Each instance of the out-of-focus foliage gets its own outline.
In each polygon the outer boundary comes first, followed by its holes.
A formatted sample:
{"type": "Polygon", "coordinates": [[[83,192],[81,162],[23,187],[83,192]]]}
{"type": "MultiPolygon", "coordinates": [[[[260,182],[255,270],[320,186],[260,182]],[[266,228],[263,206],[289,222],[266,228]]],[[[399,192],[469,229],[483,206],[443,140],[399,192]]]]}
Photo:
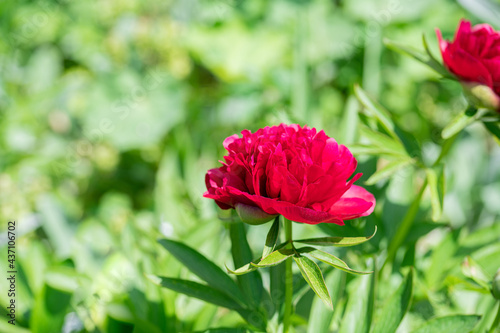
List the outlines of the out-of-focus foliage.
{"type": "MultiPolygon", "coordinates": [[[[281,0],[47,1],[2,1],[0,5],[0,236],[1,272],[7,271],[5,234],[8,220],[16,220],[17,324],[14,328],[6,322],[7,280],[0,278],[0,332],[181,332],[202,331],[209,327],[247,328],[245,321],[239,314],[158,287],[145,276],[150,274],[199,281],[155,241],[160,237],[177,238],[219,265],[233,268],[229,227],[230,214],[217,210],[213,202],[202,198],[205,170],[216,166],[223,155],[222,139],[247,128],[252,130],[281,122],[296,122],[320,128],[343,144],[365,145],[370,137],[357,119],[376,125],[357,113],[361,107],[354,97],[353,85],[357,84],[388,109],[408,140],[405,147],[431,167],[443,142],[440,131],[467,106],[458,83],[443,79],[422,64],[384,47],[383,38],[420,48],[424,32],[435,55],[439,55],[433,28],[438,27],[448,39],[463,16],[477,23],[486,21],[500,28],[500,19],[494,10],[471,10],[473,1],[429,0],[281,0]]],[[[443,213],[434,223],[431,218],[431,193],[425,191],[415,223],[383,272],[379,272],[397,229],[426,175],[405,167],[388,179],[375,179],[369,189],[377,196],[377,210],[368,218],[339,227],[332,225],[309,226],[294,224],[294,238],[368,235],[378,226],[377,236],[362,246],[333,251],[356,269],[377,269],[372,277],[356,277],[332,272],[325,275],[333,301],[334,313],[323,307],[321,300],[299,285],[294,322],[297,332],[347,332],[354,324],[366,331],[373,314],[374,328],[388,318],[386,312],[404,293],[405,279],[414,265],[413,300],[397,332],[407,332],[426,324],[438,325],[455,315],[481,315],[458,318],[478,332],[489,329],[498,306],[485,286],[479,285],[462,265],[468,255],[491,280],[500,265],[500,150],[482,126],[475,124],[460,133],[445,162],[446,190],[443,213]],[[356,305],[352,300],[361,290],[369,294],[356,305]],[[359,312],[367,315],[355,323],[347,320],[359,312]]],[[[358,154],[362,182],[391,162],[390,158],[358,154]]],[[[269,225],[248,227],[247,232],[254,259],[260,257],[269,225]]],[[[262,269],[262,278],[269,286],[269,269],[262,269]]],[[[495,8],[499,1],[479,1],[495,8]]]]}

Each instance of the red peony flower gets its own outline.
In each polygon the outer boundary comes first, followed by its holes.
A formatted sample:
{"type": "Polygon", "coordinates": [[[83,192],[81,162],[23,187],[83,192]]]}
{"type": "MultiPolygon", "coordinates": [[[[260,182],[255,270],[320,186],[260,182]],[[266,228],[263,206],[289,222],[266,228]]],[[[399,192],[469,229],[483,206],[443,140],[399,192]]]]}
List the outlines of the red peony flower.
{"type": "Polygon", "coordinates": [[[371,214],[375,205],[375,197],[363,188],[352,184],[362,175],[358,173],[348,181],[356,168],[357,162],[348,149],[323,133],[313,128],[282,124],[277,126],[263,128],[254,133],[247,130],[242,131],[242,139],[235,135],[228,137],[224,142],[225,149],[229,152],[222,167],[209,170],[205,179],[207,190],[203,197],[214,199],[221,209],[228,209],[243,205],[253,210],[257,207],[268,215],[280,214],[292,221],[310,224],[331,223],[343,225],[343,221],[371,214]]]}
{"type": "MultiPolygon", "coordinates": [[[[500,100],[500,32],[495,31],[492,27],[486,24],[482,24],[471,27],[470,21],[462,20],[455,35],[455,39],[452,43],[443,39],[441,33],[438,29],[436,31],[445,67],[459,79],[466,84],[466,88],[471,88],[475,86],[469,83],[475,83],[489,87],[495,93],[491,93],[485,102],[487,106],[492,105],[498,108],[500,100]]],[[[485,95],[483,92],[481,98],[485,95]]]]}

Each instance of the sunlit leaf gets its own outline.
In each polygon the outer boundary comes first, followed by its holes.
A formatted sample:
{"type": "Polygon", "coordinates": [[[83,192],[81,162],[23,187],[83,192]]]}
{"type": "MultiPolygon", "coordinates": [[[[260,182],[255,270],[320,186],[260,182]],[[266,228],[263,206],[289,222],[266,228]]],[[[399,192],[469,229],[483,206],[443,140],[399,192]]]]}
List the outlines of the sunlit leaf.
{"type": "Polygon", "coordinates": [[[251,265],[253,265],[256,267],[264,267],[273,266],[277,265],[285,260],[294,254],[294,251],[291,249],[278,249],[280,250],[276,250],[264,258],[262,258],[262,260],[255,264],[252,261],[251,265]]]}
{"type": "MultiPolygon", "coordinates": [[[[444,77],[449,78],[453,78],[453,76],[448,72],[444,66],[433,57],[430,57],[428,53],[425,53],[408,46],[386,39],[384,39],[384,44],[389,48],[395,51],[408,55],[412,57],[418,61],[428,66],[444,77]]],[[[425,36],[424,38],[424,46],[426,45],[425,36]]]]}
{"type": "Polygon", "coordinates": [[[377,227],[375,225],[375,229],[373,234],[369,236],[365,237],[325,237],[304,239],[294,240],[294,242],[302,243],[311,245],[320,246],[331,246],[342,247],[353,246],[361,244],[370,240],[375,235],[377,231],[377,227]]]}
{"type": "Polygon", "coordinates": [[[206,282],[212,287],[226,293],[239,300],[244,298],[241,292],[235,282],[221,269],[201,254],[195,250],[182,243],[166,239],[161,239],[157,241],[192,272],[206,282]]]}
{"type": "Polygon", "coordinates": [[[476,315],[453,315],[437,318],[432,319],[428,321],[422,326],[415,330],[411,333],[469,333],[477,324],[481,317],[476,315]]]}
{"type": "Polygon", "coordinates": [[[310,247],[304,247],[296,250],[301,254],[306,254],[327,264],[334,267],[344,271],[350,273],[361,275],[373,273],[372,271],[360,271],[352,269],[343,261],[335,256],[327,252],[323,251],[310,247]]]}
{"type": "Polygon", "coordinates": [[[477,109],[473,107],[469,107],[469,108],[455,117],[443,130],[441,135],[445,139],[449,138],[461,131],[468,126],[480,118],[489,111],[485,109],[477,109]]]}
{"type": "Polygon", "coordinates": [[[325,305],[331,309],[333,309],[332,301],[329,294],[322,274],[317,264],[310,259],[306,257],[298,256],[293,257],[299,268],[304,278],[319,298],[323,301],[325,305]]]}
{"type": "Polygon", "coordinates": [[[386,178],[390,177],[398,171],[412,164],[415,161],[411,158],[404,158],[390,162],[367,179],[365,183],[367,185],[374,185],[379,181],[386,178]]]}
{"type": "Polygon", "coordinates": [[[464,260],[461,267],[462,269],[462,273],[467,277],[471,279],[478,284],[487,290],[489,290],[489,283],[491,279],[484,271],[482,267],[469,256],[467,256],[464,260]]]}
{"type": "Polygon", "coordinates": [[[154,283],[161,286],[192,297],[220,306],[235,310],[242,308],[241,305],[225,294],[216,289],[206,285],[191,281],[179,279],[149,275],[148,278],[154,283]]]}
{"type": "Polygon", "coordinates": [[[252,272],[257,269],[248,263],[252,260],[252,253],[247,240],[245,226],[243,223],[234,223],[229,225],[230,231],[231,245],[232,243],[231,250],[235,266],[244,265],[235,271],[229,270],[226,265],[226,269],[231,273],[237,275],[238,282],[244,294],[252,301],[254,306],[257,306],[260,302],[262,298],[263,290],[262,278],[258,272],[252,272]]]}
{"type": "Polygon", "coordinates": [[[380,105],[371,99],[362,88],[355,84],[354,90],[356,95],[358,99],[368,112],[371,116],[375,118],[393,139],[398,140],[399,139],[395,132],[395,127],[394,123],[391,118],[390,113],[386,110],[380,105]]]}
{"type": "Polygon", "coordinates": [[[277,217],[276,217],[267,235],[265,245],[263,251],[262,258],[264,258],[270,254],[275,249],[277,241],[278,241],[280,226],[280,220],[279,216],[277,217]]]}
{"type": "Polygon", "coordinates": [[[444,174],[444,169],[443,165],[439,165],[432,169],[426,169],[427,179],[430,191],[431,202],[432,212],[432,221],[438,221],[441,217],[443,208],[444,198],[444,183],[445,179],[444,174]]]}
{"type": "Polygon", "coordinates": [[[387,135],[374,130],[364,125],[360,125],[360,130],[362,135],[369,139],[372,144],[382,149],[390,151],[392,154],[397,155],[407,156],[405,149],[401,141],[395,139],[387,135]]]}
{"type": "Polygon", "coordinates": [[[391,297],[387,300],[382,308],[381,312],[374,324],[372,333],[394,333],[397,329],[409,308],[412,297],[413,285],[413,270],[411,270],[405,278],[399,287],[391,297]]]}

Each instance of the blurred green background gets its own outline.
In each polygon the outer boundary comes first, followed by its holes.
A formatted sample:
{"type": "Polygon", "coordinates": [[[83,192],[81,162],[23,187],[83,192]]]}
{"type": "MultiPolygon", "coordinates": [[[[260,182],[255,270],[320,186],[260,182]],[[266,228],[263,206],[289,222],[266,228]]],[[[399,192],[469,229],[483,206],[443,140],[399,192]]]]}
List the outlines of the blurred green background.
{"type": "MultiPolygon", "coordinates": [[[[391,111],[398,124],[411,135],[424,159],[433,160],[439,151],[441,129],[467,106],[458,83],[443,79],[422,64],[384,47],[384,37],[423,50],[421,38],[425,33],[435,54],[439,55],[434,30],[437,26],[451,39],[460,18],[489,23],[499,29],[498,1],[386,0],[259,0],[99,1],[1,1],[0,6],[0,171],[1,271],[6,271],[6,221],[16,220],[17,326],[6,324],[7,280],[0,277],[0,332],[188,332],[223,326],[234,327],[245,326],[238,314],[154,286],[143,274],[193,278],[182,266],[155,242],[160,236],[182,240],[220,265],[232,266],[227,224],[218,217],[228,218],[227,212],[219,212],[211,200],[203,199],[205,172],[223,158],[222,139],[244,129],[252,130],[282,122],[295,122],[317,127],[344,144],[359,142],[359,135],[348,126],[349,110],[360,109],[352,93],[356,82],[391,111]]],[[[447,192],[442,222],[430,222],[428,196],[425,192],[418,223],[395,260],[392,278],[379,282],[378,302],[399,283],[404,266],[415,265],[418,283],[412,307],[401,328],[402,333],[437,315],[456,313],[483,314],[480,333],[491,323],[492,296],[462,289],[460,264],[469,253],[492,277],[500,263],[500,189],[500,149],[481,126],[473,125],[460,135],[446,162],[447,192]]],[[[374,258],[379,261],[421,182],[418,172],[409,169],[370,188],[379,202],[375,214],[362,221],[353,221],[344,229],[333,226],[295,226],[295,237],[345,233],[370,234],[375,224],[380,228],[377,237],[365,246],[340,253],[356,267],[364,267],[374,258]]],[[[308,291],[297,311],[298,332],[307,331],[307,323],[321,307],[308,291]]],[[[248,228],[249,243],[258,258],[268,225],[248,228]]],[[[360,184],[377,169],[377,158],[359,156],[360,184]]],[[[325,332],[338,328],[342,310],[336,312],[325,332]]],[[[350,289],[337,303],[345,304],[350,289]]]]}

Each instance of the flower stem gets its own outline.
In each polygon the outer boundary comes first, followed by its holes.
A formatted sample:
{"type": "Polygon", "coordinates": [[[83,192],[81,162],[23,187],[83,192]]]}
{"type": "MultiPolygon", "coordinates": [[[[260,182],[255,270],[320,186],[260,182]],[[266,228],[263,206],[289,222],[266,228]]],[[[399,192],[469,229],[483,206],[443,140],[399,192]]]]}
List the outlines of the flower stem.
{"type": "MultiPolygon", "coordinates": [[[[290,325],[290,321],[292,312],[292,306],[293,286],[292,263],[292,259],[291,257],[286,260],[285,265],[285,303],[283,323],[283,333],[288,333],[290,325]]],[[[292,241],[292,222],[284,217],[285,234],[286,236],[286,241],[290,243],[291,246],[293,246],[292,241]]]]}
{"type": "Polygon", "coordinates": [[[495,330],[500,324],[500,302],[496,302],[498,303],[498,308],[496,316],[488,333],[493,333],[495,330]]]}

